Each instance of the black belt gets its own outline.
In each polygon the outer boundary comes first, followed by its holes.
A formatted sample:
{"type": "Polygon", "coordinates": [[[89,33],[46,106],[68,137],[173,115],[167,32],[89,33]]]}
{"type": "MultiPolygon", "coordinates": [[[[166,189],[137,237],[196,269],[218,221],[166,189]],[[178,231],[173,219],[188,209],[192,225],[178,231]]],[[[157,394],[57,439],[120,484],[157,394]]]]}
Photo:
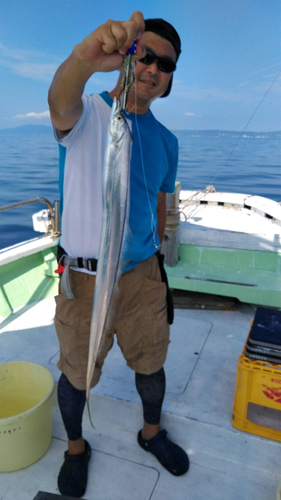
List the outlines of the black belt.
{"type": "Polygon", "coordinates": [[[57,254],[57,261],[63,265],[70,265],[71,267],[75,267],[87,269],[88,271],[95,272],[97,268],[97,259],[81,258],[83,257],[73,258],[68,256],[62,247],[58,245],[57,254]]]}

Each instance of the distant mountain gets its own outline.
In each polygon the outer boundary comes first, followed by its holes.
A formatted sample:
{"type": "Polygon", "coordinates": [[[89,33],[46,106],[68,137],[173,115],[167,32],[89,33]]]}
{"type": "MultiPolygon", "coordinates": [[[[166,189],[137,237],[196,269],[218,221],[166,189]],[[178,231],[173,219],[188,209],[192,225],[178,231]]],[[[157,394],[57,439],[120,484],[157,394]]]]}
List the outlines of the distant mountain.
{"type": "Polygon", "coordinates": [[[38,125],[33,125],[29,124],[31,125],[27,125],[11,128],[0,129],[0,135],[16,135],[21,134],[19,135],[26,134],[30,135],[47,134],[51,134],[52,132],[52,127],[50,126],[38,125]]]}
{"type": "Polygon", "coordinates": [[[182,135],[187,136],[187,135],[200,137],[201,136],[210,136],[214,137],[229,136],[238,137],[242,134],[242,137],[251,138],[265,138],[263,139],[270,138],[276,138],[281,139],[281,131],[263,132],[253,132],[247,131],[243,132],[239,131],[214,130],[193,130],[179,129],[177,130],[172,130],[173,133],[180,136],[182,135]]]}
{"type": "MultiPolygon", "coordinates": [[[[48,134],[52,134],[52,126],[36,125],[30,124],[17,127],[11,128],[0,129],[0,136],[5,135],[31,135],[48,134]]],[[[214,137],[227,136],[233,136],[238,137],[242,132],[236,131],[212,130],[199,130],[179,129],[175,129],[171,131],[180,136],[184,135],[197,136],[210,136],[214,137]]],[[[244,137],[263,138],[281,138],[281,131],[267,132],[252,132],[244,131],[243,134],[244,137]]]]}

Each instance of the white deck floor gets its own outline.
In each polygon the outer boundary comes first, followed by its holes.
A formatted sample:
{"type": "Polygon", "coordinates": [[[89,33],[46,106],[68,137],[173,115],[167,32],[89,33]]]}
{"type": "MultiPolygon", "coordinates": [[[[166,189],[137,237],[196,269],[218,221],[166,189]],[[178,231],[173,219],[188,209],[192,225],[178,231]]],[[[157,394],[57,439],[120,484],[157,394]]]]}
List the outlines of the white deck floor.
{"type": "MultiPolygon", "coordinates": [[[[136,435],[142,424],[141,404],[134,385],[134,373],[129,370],[116,343],[106,361],[102,379],[91,395],[91,406],[95,429],[90,426],[86,411],[84,419],[84,434],[93,449],[89,470],[88,487],[84,498],[88,500],[207,500],[275,500],[276,487],[281,475],[281,443],[238,431],[232,426],[231,421],[235,387],[237,360],[242,351],[249,328],[250,321],[254,315],[254,308],[241,305],[235,312],[178,310],[171,331],[171,342],[166,366],[167,390],[163,408],[162,427],[167,429],[170,436],[188,452],[191,462],[190,469],[186,475],[178,478],[171,475],[163,469],[154,457],[140,448],[136,440],[136,435]]],[[[52,321],[54,310],[54,299],[47,299],[41,303],[26,308],[13,315],[0,325],[0,363],[17,360],[33,361],[48,367],[58,381],[59,371],[56,366],[58,355],[58,345],[52,321]]],[[[53,440],[47,453],[36,464],[17,472],[0,474],[0,500],[32,500],[39,490],[57,494],[57,475],[62,462],[67,440],[58,408],[53,406],[53,440]]]]}

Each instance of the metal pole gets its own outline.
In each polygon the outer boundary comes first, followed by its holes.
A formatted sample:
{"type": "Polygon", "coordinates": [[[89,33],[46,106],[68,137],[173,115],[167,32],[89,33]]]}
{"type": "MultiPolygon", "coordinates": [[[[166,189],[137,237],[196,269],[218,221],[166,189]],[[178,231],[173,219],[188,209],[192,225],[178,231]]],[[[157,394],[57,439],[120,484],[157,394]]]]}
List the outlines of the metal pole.
{"type": "Polygon", "coordinates": [[[34,203],[38,202],[42,202],[46,203],[49,209],[51,214],[54,213],[54,209],[51,203],[47,199],[38,197],[38,198],[31,199],[24,201],[14,203],[10,204],[0,207],[0,212],[23,206],[34,203]]]}
{"type": "Polygon", "coordinates": [[[55,233],[60,233],[60,202],[59,200],[55,200],[54,204],[55,206],[54,224],[54,229],[55,233]]]}
{"type": "MultiPolygon", "coordinates": [[[[2,212],[15,208],[21,207],[30,204],[41,202],[45,203],[48,207],[50,212],[50,220],[52,228],[52,231],[55,232],[55,225],[54,214],[55,216],[54,208],[49,200],[48,200],[44,198],[36,197],[38,198],[30,199],[25,201],[17,202],[0,207],[0,212],[2,212]]],[[[59,214],[59,209],[58,212],[59,214]]],[[[59,222],[58,225],[59,227],[59,222]]]]}

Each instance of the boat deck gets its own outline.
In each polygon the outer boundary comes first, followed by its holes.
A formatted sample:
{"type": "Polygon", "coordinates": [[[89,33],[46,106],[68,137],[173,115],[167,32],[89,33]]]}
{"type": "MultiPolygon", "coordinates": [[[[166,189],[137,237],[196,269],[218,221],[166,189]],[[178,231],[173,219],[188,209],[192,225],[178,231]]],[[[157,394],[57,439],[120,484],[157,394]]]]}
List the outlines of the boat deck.
{"type": "MultiPolygon", "coordinates": [[[[169,257],[164,261],[171,266],[166,268],[171,288],[235,297],[244,303],[257,304],[266,307],[273,307],[280,308],[281,300],[281,204],[265,198],[235,193],[181,191],[179,207],[181,220],[179,230],[179,262],[175,265],[176,259],[169,247],[174,248],[176,239],[172,230],[169,234],[171,240],[163,243],[162,250],[169,257]]],[[[179,215],[173,215],[173,210],[168,227],[172,228],[179,215]]]]}
{"type": "MultiPolygon", "coordinates": [[[[236,379],[237,360],[242,351],[255,310],[253,307],[240,304],[234,311],[177,309],[174,323],[171,328],[171,342],[165,367],[167,382],[167,390],[163,408],[162,427],[167,429],[170,437],[183,447],[189,455],[191,463],[188,473],[181,477],[174,477],[161,467],[155,458],[137,445],[136,436],[142,425],[141,403],[134,384],[134,373],[128,368],[116,343],[106,360],[102,378],[98,386],[92,391],[90,403],[95,429],[91,428],[86,411],[84,417],[84,435],[92,447],[92,458],[90,462],[88,487],[84,498],[88,500],[234,500],[275,500],[276,487],[281,475],[280,461],[281,447],[279,442],[239,431],[232,426],[231,421],[236,379]]],[[[33,361],[46,366],[58,381],[60,373],[56,366],[58,355],[58,344],[53,324],[54,308],[54,298],[48,298],[38,303],[25,306],[0,324],[0,363],[18,360],[33,361]]],[[[33,500],[39,490],[57,494],[57,475],[63,459],[67,439],[57,405],[54,400],[53,415],[53,438],[49,450],[38,462],[20,471],[0,474],[0,500],[33,500]]]]}

